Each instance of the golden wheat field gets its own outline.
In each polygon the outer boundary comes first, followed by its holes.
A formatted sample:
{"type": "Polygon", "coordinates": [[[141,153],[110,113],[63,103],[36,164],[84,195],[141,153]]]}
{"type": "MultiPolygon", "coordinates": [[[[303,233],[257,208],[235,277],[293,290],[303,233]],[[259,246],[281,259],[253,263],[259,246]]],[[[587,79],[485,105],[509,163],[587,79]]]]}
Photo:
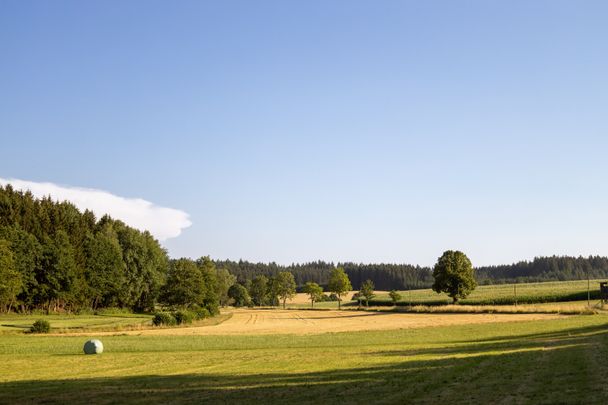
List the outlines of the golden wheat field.
{"type": "MultiPolygon", "coordinates": [[[[112,332],[98,332],[94,335],[175,335],[244,335],[299,334],[316,334],[332,332],[346,332],[403,329],[456,325],[511,322],[554,319],[564,315],[552,314],[449,314],[374,312],[348,310],[344,311],[331,310],[319,311],[300,310],[262,309],[233,309],[228,312],[230,317],[222,323],[215,325],[197,326],[177,328],[160,328],[112,332]]],[[[86,332],[66,334],[67,335],[86,335],[86,332]]]]}

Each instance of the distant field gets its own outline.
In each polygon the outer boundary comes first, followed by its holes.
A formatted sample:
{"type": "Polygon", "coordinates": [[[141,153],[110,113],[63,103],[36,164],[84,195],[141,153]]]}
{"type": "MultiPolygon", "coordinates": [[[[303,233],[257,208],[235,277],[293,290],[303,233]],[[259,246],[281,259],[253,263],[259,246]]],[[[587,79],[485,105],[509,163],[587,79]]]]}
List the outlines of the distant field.
{"type": "MultiPolygon", "coordinates": [[[[81,353],[84,340],[96,334],[76,337],[11,334],[0,336],[0,403],[55,403],[88,404],[132,403],[136,404],[193,403],[318,404],[320,399],[327,404],[368,404],[372,403],[453,404],[487,403],[500,404],[608,403],[608,362],[608,315],[560,317],[556,319],[517,322],[466,324],[394,330],[296,335],[291,334],[210,336],[101,336],[105,346],[104,355],[86,356],[81,353]]],[[[423,320],[430,315],[418,314],[423,320]]]]}
{"type": "MultiPolygon", "coordinates": [[[[573,301],[587,300],[587,280],[572,281],[510,284],[479,286],[465,299],[460,301],[461,304],[474,305],[511,305],[517,303],[522,304],[573,301]]],[[[420,290],[400,291],[402,298],[399,305],[439,305],[453,302],[446,294],[438,294],[430,289],[420,290]]],[[[591,280],[591,298],[595,300],[594,305],[599,298],[599,282],[604,280],[591,280]]],[[[387,293],[379,293],[370,304],[377,305],[391,303],[387,293]]]]}
{"type": "Polygon", "coordinates": [[[85,330],[118,330],[151,325],[151,316],[138,314],[102,315],[24,315],[10,314],[8,315],[0,315],[0,333],[15,332],[23,332],[28,331],[34,322],[39,319],[44,319],[50,322],[53,332],[61,332],[85,330]]]}

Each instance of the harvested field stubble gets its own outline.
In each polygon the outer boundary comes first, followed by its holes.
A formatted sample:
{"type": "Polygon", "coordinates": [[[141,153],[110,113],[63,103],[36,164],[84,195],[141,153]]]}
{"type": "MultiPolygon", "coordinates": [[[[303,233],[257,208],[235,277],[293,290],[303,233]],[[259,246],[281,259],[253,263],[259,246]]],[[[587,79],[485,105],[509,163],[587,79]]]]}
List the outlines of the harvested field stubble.
{"type": "MultiPolygon", "coordinates": [[[[221,324],[208,326],[143,330],[122,332],[131,335],[226,335],[315,334],[331,332],[344,332],[401,329],[413,329],[426,327],[503,322],[528,321],[554,319],[563,315],[555,314],[421,314],[367,311],[340,311],[330,310],[318,311],[296,310],[279,310],[237,309],[232,312],[232,317],[221,324]]],[[[111,332],[97,334],[99,335],[112,334],[111,332]]]]}

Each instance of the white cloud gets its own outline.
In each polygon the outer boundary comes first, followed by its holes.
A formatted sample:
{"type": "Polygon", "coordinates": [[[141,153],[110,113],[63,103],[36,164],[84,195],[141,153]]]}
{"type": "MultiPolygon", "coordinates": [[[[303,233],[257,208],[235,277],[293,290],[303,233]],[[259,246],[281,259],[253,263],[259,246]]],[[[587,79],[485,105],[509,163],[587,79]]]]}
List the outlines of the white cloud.
{"type": "Polygon", "coordinates": [[[36,182],[13,179],[6,179],[0,178],[0,185],[11,184],[15,190],[30,190],[34,196],[40,198],[48,196],[57,201],[69,201],[82,211],[89,209],[99,218],[105,214],[109,214],[113,218],[122,220],[128,225],[141,230],[147,230],[160,241],[179,236],[182,230],[192,224],[186,212],[176,209],[158,206],[148,201],[141,199],[120,197],[102,190],[65,186],[47,182],[36,182]]]}

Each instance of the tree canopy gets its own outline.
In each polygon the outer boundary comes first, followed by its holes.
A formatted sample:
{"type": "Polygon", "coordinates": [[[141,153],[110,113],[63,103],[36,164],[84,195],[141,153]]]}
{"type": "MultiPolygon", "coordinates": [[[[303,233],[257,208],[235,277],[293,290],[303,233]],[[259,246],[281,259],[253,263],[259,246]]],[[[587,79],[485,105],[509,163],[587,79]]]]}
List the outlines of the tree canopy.
{"type": "Polygon", "coordinates": [[[445,292],[452,298],[455,304],[460,298],[465,298],[474,290],[477,285],[474,275],[472,264],[466,255],[459,251],[448,250],[439,258],[433,270],[433,276],[435,280],[432,289],[438,293],[445,292]]]}
{"type": "Polygon", "coordinates": [[[365,300],[366,304],[366,306],[369,306],[369,300],[373,298],[375,296],[374,293],[374,283],[370,280],[366,280],[361,286],[359,293],[359,302],[363,299],[365,300]]]}
{"type": "Polygon", "coordinates": [[[295,296],[296,292],[296,285],[295,280],[293,274],[289,272],[283,271],[278,274],[275,280],[276,285],[275,287],[277,296],[281,299],[283,304],[284,310],[286,306],[286,300],[295,296]]]}
{"type": "Polygon", "coordinates": [[[194,266],[186,259],[169,261],[167,253],[149,232],[135,229],[106,215],[97,220],[91,211],[81,212],[70,202],[57,202],[47,198],[37,199],[29,192],[16,191],[9,185],[0,188],[0,294],[0,310],[7,311],[16,306],[23,312],[34,310],[55,311],[76,311],[86,308],[122,307],[137,311],[153,310],[158,303],[187,306],[195,304],[207,306],[210,313],[217,313],[218,288],[214,262],[207,258],[194,266]],[[161,302],[161,291],[167,302],[161,302]]]}
{"type": "Polygon", "coordinates": [[[314,303],[322,299],[323,297],[323,288],[316,283],[312,282],[308,282],[304,287],[303,292],[309,295],[309,299],[311,302],[311,307],[314,307],[314,303]]]}
{"type": "Polygon", "coordinates": [[[348,276],[345,272],[343,268],[337,267],[331,271],[328,286],[328,291],[332,292],[338,296],[338,302],[339,310],[341,307],[341,301],[343,296],[353,288],[351,284],[348,276]]]}

